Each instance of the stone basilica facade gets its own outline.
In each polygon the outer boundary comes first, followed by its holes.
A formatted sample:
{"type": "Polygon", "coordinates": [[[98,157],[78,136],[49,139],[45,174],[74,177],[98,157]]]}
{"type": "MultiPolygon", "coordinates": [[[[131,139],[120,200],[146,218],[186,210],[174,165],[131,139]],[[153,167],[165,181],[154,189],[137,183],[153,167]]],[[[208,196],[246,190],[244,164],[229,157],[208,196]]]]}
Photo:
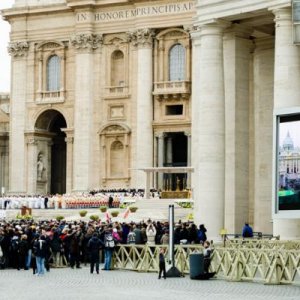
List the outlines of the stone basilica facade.
{"type": "MultiPolygon", "coordinates": [[[[88,190],[96,188],[130,187],[145,188],[145,174],[137,169],[154,167],[189,166],[194,168],[191,178],[178,174],[179,180],[192,189],[195,202],[195,222],[205,223],[212,238],[218,236],[220,228],[225,228],[230,232],[240,232],[244,221],[250,221],[256,231],[278,234],[287,238],[300,237],[300,219],[279,218],[274,215],[273,174],[273,114],[276,109],[287,109],[300,106],[300,48],[293,43],[292,3],[288,0],[227,0],[169,1],[51,0],[16,0],[14,7],[1,12],[12,27],[11,42],[8,48],[12,58],[12,81],[9,136],[3,143],[9,144],[9,157],[9,177],[7,189],[10,193],[59,193],[88,190]]],[[[164,174],[154,174],[151,179],[151,187],[164,188],[164,174]]]]}

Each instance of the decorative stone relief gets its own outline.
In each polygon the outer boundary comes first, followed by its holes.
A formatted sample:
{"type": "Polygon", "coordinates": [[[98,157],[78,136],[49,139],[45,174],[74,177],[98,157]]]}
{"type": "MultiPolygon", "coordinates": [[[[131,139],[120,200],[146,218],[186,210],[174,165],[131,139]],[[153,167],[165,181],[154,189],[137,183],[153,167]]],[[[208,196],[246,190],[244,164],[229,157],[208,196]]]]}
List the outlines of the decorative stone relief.
{"type": "Polygon", "coordinates": [[[135,31],[131,32],[128,33],[129,39],[135,47],[136,46],[144,46],[148,47],[152,45],[153,39],[155,37],[155,33],[154,30],[145,28],[147,29],[139,29],[135,31]]]}
{"type": "Polygon", "coordinates": [[[110,107],[110,118],[114,119],[117,118],[123,118],[124,116],[124,106],[114,106],[110,107]]]}
{"type": "Polygon", "coordinates": [[[25,55],[26,55],[29,49],[29,43],[25,41],[21,41],[23,42],[15,42],[9,43],[8,48],[8,53],[14,57],[21,57],[25,55]]]}
{"type": "Polygon", "coordinates": [[[105,131],[108,132],[124,132],[124,128],[120,127],[122,126],[116,125],[112,125],[108,127],[107,127],[105,131]]]}
{"type": "Polygon", "coordinates": [[[103,36],[99,34],[94,34],[88,33],[86,34],[78,34],[71,37],[71,44],[78,50],[94,50],[98,48],[103,42],[103,36]]]}

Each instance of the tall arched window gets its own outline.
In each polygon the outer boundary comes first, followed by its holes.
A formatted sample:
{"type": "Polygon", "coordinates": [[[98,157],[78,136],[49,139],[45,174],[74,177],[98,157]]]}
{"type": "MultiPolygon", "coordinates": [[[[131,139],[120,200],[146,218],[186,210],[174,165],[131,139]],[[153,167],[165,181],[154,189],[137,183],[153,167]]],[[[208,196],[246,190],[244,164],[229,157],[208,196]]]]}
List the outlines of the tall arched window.
{"type": "Polygon", "coordinates": [[[111,146],[110,161],[110,168],[111,176],[114,177],[118,177],[120,178],[124,176],[124,154],[123,150],[124,148],[123,144],[119,141],[114,141],[111,146]]]}
{"type": "Polygon", "coordinates": [[[118,50],[117,50],[113,52],[111,56],[111,86],[123,86],[124,84],[125,78],[124,59],[124,55],[122,51],[118,50]]]}
{"type": "Polygon", "coordinates": [[[184,47],[180,44],[176,44],[170,49],[169,54],[169,80],[172,81],[180,81],[185,80],[185,51],[184,47]]]}
{"type": "Polygon", "coordinates": [[[47,66],[47,91],[59,91],[60,89],[60,59],[57,55],[53,55],[48,59],[47,66]]]}

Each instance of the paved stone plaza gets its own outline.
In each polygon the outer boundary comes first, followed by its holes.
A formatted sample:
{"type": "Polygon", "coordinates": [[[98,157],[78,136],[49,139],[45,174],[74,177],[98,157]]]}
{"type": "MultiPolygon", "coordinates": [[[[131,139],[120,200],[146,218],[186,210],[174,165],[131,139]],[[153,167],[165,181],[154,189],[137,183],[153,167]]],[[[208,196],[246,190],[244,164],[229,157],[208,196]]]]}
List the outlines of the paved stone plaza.
{"type": "Polygon", "coordinates": [[[122,300],[147,299],[183,299],[190,300],[195,299],[218,300],[224,300],[228,299],[233,300],[260,300],[258,299],[296,300],[300,300],[300,287],[292,286],[273,286],[254,283],[244,283],[228,282],[221,280],[215,279],[208,281],[196,281],[192,280],[187,276],[184,278],[169,278],[165,280],[158,280],[156,273],[140,273],[114,270],[109,272],[101,271],[99,275],[95,274],[89,274],[89,267],[84,267],[81,269],[53,269],[42,277],[37,277],[33,275],[31,271],[0,270],[0,290],[1,300],[10,300],[14,299],[31,300],[61,299],[68,300],[85,299],[83,300],[94,299],[122,300]]]}

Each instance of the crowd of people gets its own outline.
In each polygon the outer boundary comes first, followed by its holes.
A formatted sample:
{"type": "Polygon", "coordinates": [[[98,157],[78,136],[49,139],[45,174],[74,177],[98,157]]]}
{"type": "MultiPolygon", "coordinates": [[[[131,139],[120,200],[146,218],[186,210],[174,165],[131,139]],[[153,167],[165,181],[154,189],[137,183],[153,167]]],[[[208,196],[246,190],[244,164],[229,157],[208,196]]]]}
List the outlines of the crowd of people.
{"type": "MultiPolygon", "coordinates": [[[[34,274],[43,275],[45,272],[50,270],[50,265],[55,267],[62,266],[68,266],[71,268],[80,268],[82,264],[90,263],[90,273],[99,272],[100,254],[104,253],[104,270],[110,270],[113,251],[118,244],[136,244],[140,245],[147,244],[151,246],[169,243],[169,226],[168,222],[151,221],[134,223],[122,223],[116,222],[107,224],[94,221],[87,222],[81,221],[71,221],[73,222],[51,220],[44,221],[17,220],[19,221],[4,221],[0,222],[0,248],[2,253],[1,258],[0,267],[5,268],[11,268],[28,270],[32,268],[34,274]]],[[[197,228],[196,224],[179,222],[175,225],[174,234],[174,244],[194,244],[203,243],[207,240],[206,233],[206,227],[202,224],[197,228]]]]}

